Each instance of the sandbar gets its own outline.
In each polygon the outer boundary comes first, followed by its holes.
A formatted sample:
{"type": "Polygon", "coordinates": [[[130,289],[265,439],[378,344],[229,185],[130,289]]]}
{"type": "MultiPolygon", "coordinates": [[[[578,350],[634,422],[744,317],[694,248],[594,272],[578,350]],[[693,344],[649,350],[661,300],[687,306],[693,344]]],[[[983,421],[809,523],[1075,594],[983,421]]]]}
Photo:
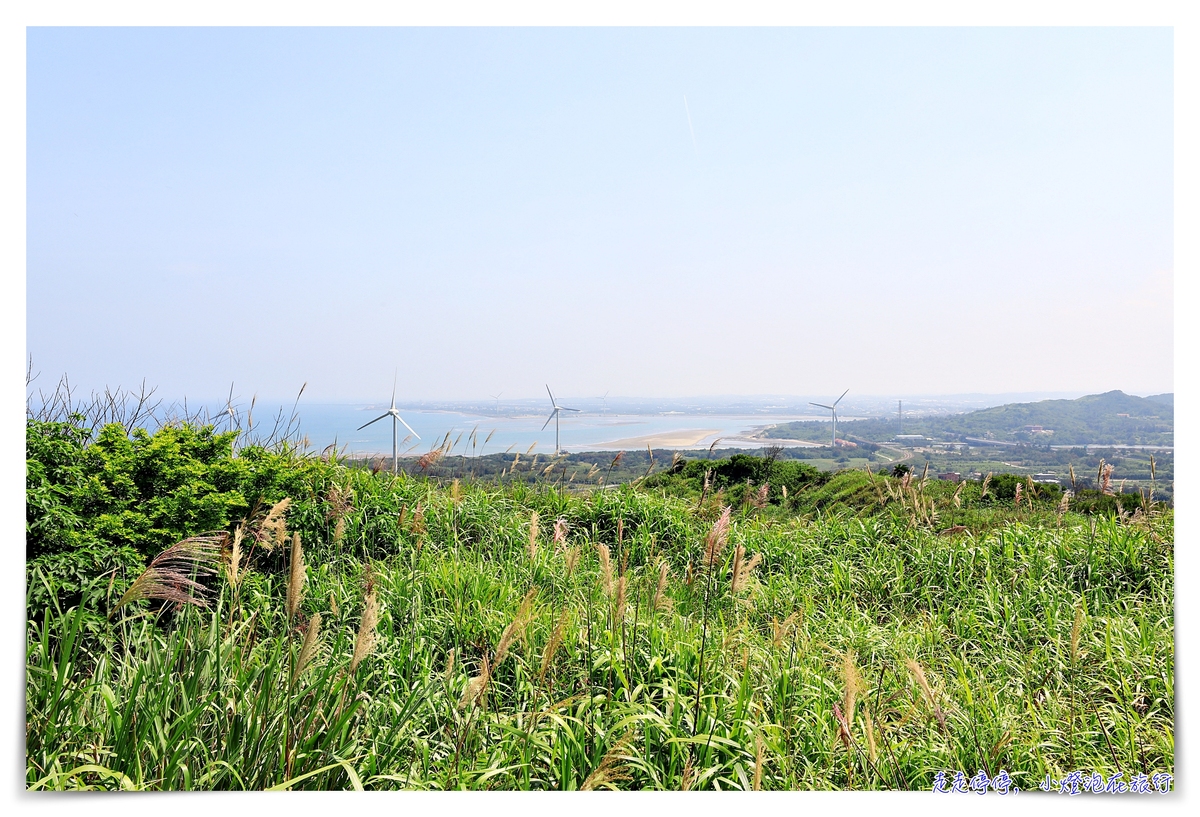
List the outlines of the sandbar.
{"type": "Polygon", "coordinates": [[[647,447],[691,447],[696,446],[703,440],[720,432],[720,429],[682,429],[594,444],[606,448],[620,448],[631,449],[647,447]]]}

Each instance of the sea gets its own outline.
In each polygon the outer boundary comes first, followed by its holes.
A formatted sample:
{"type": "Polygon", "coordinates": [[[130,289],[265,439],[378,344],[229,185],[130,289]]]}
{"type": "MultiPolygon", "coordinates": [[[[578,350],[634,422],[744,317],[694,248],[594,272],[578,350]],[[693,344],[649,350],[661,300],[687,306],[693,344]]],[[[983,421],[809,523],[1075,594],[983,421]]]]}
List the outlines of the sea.
{"type": "MultiPolygon", "coordinates": [[[[798,441],[785,442],[760,440],[754,436],[771,425],[799,420],[828,420],[828,416],[799,413],[689,413],[685,412],[625,413],[584,410],[559,414],[559,449],[570,452],[616,450],[651,447],[656,449],[753,448],[776,444],[790,446],[811,444],[798,441]]],[[[555,423],[546,412],[516,410],[481,413],[449,408],[408,407],[397,405],[398,413],[412,430],[396,423],[399,454],[415,456],[448,443],[453,454],[480,455],[521,451],[553,453],[555,449],[555,423]]],[[[296,407],[295,437],[306,441],[310,449],[319,451],[334,445],[342,455],[391,454],[393,426],[387,405],[314,404],[296,407]]],[[[275,416],[268,417],[253,417],[254,429],[260,434],[273,428],[275,416]]]]}
{"type": "MultiPolygon", "coordinates": [[[[837,396],[765,396],[741,397],[720,396],[682,399],[620,398],[561,398],[559,404],[579,411],[562,411],[559,417],[559,448],[568,452],[656,449],[754,449],[772,445],[807,447],[818,443],[761,437],[769,426],[796,421],[829,421],[829,413],[811,402],[830,404],[837,396]]],[[[184,412],[177,412],[178,402],[159,414],[164,418],[186,416],[214,423],[220,431],[238,427],[245,441],[273,440],[284,434],[312,452],[334,447],[343,455],[391,455],[393,426],[388,402],[311,402],[301,399],[290,403],[226,404],[215,401],[186,404],[184,412]]],[[[399,454],[416,456],[445,445],[452,454],[480,455],[517,452],[555,452],[555,426],[548,398],[446,402],[396,401],[397,411],[411,429],[396,423],[399,454]]],[[[1026,395],[964,395],[904,397],[904,416],[951,413],[998,405],[1026,395]]],[[[850,395],[838,405],[838,426],[869,417],[893,417],[898,405],[891,397],[850,395]]],[[[153,427],[161,418],[147,422],[153,427]]]]}

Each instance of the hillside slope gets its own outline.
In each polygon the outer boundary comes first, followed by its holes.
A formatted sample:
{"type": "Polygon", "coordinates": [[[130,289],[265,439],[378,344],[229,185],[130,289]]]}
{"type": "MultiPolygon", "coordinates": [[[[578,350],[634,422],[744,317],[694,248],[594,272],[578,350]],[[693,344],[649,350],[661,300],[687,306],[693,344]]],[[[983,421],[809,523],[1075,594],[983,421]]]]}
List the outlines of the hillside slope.
{"type": "MultiPolygon", "coordinates": [[[[1009,404],[951,416],[905,419],[904,433],[925,435],[938,439],[986,438],[1002,441],[1057,445],[1109,444],[1140,445],[1173,445],[1173,395],[1166,394],[1144,399],[1115,390],[1072,400],[1061,399],[1009,404]],[[1026,426],[1040,426],[1043,431],[1029,430],[1026,426]]],[[[840,428],[857,437],[880,441],[891,439],[897,432],[896,420],[890,418],[885,420],[866,420],[843,424],[840,428]]],[[[808,437],[817,429],[828,429],[828,423],[789,423],[770,429],[766,435],[773,438],[808,437]]]]}
{"type": "Polygon", "coordinates": [[[1170,436],[1173,429],[1173,406],[1116,391],[1085,396],[1074,400],[1049,400],[1032,403],[1010,404],[941,419],[930,424],[946,433],[973,436],[991,433],[999,440],[1031,441],[1041,438],[1054,444],[1112,443],[1119,444],[1171,444],[1170,436]],[[1028,433],[1025,426],[1041,426],[1054,434],[1028,433]]]}

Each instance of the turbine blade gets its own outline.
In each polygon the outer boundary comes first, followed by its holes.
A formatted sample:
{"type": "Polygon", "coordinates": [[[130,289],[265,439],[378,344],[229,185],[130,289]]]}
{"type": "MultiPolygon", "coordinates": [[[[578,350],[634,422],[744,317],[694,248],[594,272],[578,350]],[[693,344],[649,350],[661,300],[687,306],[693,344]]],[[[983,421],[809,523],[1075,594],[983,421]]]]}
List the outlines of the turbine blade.
{"type": "Polygon", "coordinates": [[[553,420],[558,413],[557,407],[549,416],[543,426],[541,430],[545,430],[551,420],[553,420]]]}
{"type": "Polygon", "coordinates": [[[834,406],[836,406],[849,390],[850,389],[846,389],[840,397],[835,401],[834,406]]]}
{"type": "Polygon", "coordinates": [[[565,407],[559,407],[560,410],[564,410],[576,412],[581,412],[581,410],[573,408],[565,407]]]}
{"type": "Polygon", "coordinates": [[[396,388],[398,377],[398,369],[394,375],[394,381],[393,390],[390,407],[394,410],[395,406],[395,398],[396,388]]]}
{"type": "Polygon", "coordinates": [[[401,424],[403,424],[408,431],[419,440],[421,439],[417,433],[404,420],[404,419],[397,414],[395,414],[396,419],[398,419],[401,424]]]}
{"type": "Polygon", "coordinates": [[[833,407],[827,405],[810,402],[810,405],[812,405],[824,408],[829,410],[833,410],[833,407]]]}
{"type": "Polygon", "coordinates": [[[387,417],[391,416],[390,411],[380,416],[359,427],[357,430],[361,430],[374,423],[387,417]]]}
{"type": "Polygon", "coordinates": [[[556,408],[558,406],[557,405],[554,397],[547,383],[546,387],[552,403],[556,408]]]}

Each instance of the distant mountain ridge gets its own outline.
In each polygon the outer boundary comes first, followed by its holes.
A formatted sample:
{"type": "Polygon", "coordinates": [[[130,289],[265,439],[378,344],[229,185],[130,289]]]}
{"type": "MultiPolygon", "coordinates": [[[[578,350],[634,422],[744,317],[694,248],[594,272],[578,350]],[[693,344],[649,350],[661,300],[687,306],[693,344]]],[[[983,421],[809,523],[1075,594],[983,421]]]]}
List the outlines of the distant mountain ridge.
{"type": "MultiPolygon", "coordinates": [[[[1088,395],[1073,400],[1057,399],[1001,405],[957,415],[905,419],[904,434],[919,434],[942,440],[983,439],[1044,445],[1173,445],[1173,392],[1144,398],[1115,390],[1100,394],[1088,395]]],[[[839,430],[857,437],[883,442],[892,438],[898,431],[896,419],[882,420],[873,419],[839,424],[839,430]]],[[[812,423],[790,423],[777,426],[765,432],[768,437],[787,438],[811,431],[812,423]]]]}
{"type": "Polygon", "coordinates": [[[930,423],[944,433],[968,436],[990,435],[1001,440],[1051,443],[1059,445],[1084,444],[1173,444],[1173,403],[1130,395],[1115,389],[1102,394],[1089,395],[1073,400],[1048,400],[1031,403],[1010,404],[937,419],[930,423]]]}

